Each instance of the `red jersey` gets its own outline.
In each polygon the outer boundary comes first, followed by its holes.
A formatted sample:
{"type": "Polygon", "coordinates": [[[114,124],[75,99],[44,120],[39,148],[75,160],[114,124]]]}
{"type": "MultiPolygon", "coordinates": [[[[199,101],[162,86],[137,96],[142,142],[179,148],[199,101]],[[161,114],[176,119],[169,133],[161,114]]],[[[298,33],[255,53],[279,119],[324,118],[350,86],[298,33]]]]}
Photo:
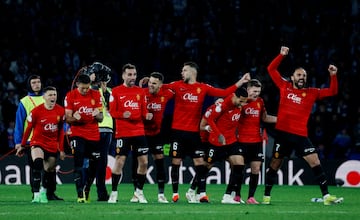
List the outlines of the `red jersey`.
{"type": "Polygon", "coordinates": [[[81,117],[79,121],[70,125],[70,133],[69,131],[71,137],[77,136],[91,141],[100,141],[100,135],[98,126],[98,122],[92,115],[92,113],[97,107],[101,113],[102,111],[102,102],[100,92],[97,90],[90,89],[85,96],[79,93],[78,89],[74,89],[66,94],[64,103],[65,109],[72,110],[74,114],[74,112],[78,111],[81,117]]]}
{"type": "Polygon", "coordinates": [[[277,69],[284,57],[283,55],[279,54],[270,64],[268,67],[268,71],[272,79],[275,84],[279,89],[280,93],[280,99],[276,126],[275,124],[275,128],[282,131],[298,135],[307,137],[308,133],[307,125],[310,114],[313,106],[316,101],[323,98],[331,96],[336,95],[338,90],[338,84],[336,75],[330,75],[330,88],[305,88],[299,89],[293,88],[292,83],[282,78],[280,74],[277,69]]]}
{"type": "Polygon", "coordinates": [[[173,98],[174,94],[171,90],[160,87],[159,93],[155,94],[150,94],[148,88],[145,88],[145,92],[147,104],[147,108],[148,112],[153,113],[153,117],[152,120],[145,120],[144,122],[145,130],[145,134],[149,136],[153,136],[159,133],[160,133],[163,117],[163,113],[164,113],[167,102],[172,98],[173,98]]]}
{"type": "Polygon", "coordinates": [[[123,85],[120,85],[112,89],[112,94],[110,97],[110,114],[115,120],[116,125],[115,138],[127,137],[140,136],[145,135],[144,126],[144,122],[147,112],[146,106],[145,91],[141,88],[137,86],[127,87],[123,85]],[[128,110],[131,114],[129,118],[124,118],[123,115],[128,110]]]}
{"type": "Polygon", "coordinates": [[[202,143],[210,142],[209,141],[209,133],[206,131],[200,131],[200,138],[202,143]]]}
{"type": "Polygon", "coordinates": [[[266,111],[264,103],[262,98],[258,97],[256,100],[248,102],[245,106],[242,107],[242,111],[240,121],[239,119],[238,132],[238,142],[245,143],[255,143],[262,142],[262,139],[260,127],[262,116],[266,111]]]}
{"type": "Polygon", "coordinates": [[[212,145],[217,146],[224,146],[218,142],[218,137],[221,133],[225,137],[226,145],[228,145],[237,142],[236,132],[239,121],[241,114],[241,108],[236,107],[232,102],[231,99],[234,94],[227,97],[223,102],[218,104],[214,104],[208,108],[206,112],[203,117],[207,120],[208,124],[212,130],[209,135],[209,141],[212,145]]]}
{"type": "Polygon", "coordinates": [[[217,96],[221,97],[229,95],[234,92],[237,88],[235,85],[231,86],[226,89],[221,89],[210,86],[212,85],[197,82],[193,84],[188,84],[181,80],[164,85],[163,85],[175,92],[175,101],[173,118],[172,125],[172,129],[183,130],[181,131],[199,132],[199,125],[201,117],[201,113],[203,105],[204,100],[206,96],[217,96]]]}
{"type": "Polygon", "coordinates": [[[25,131],[24,135],[22,139],[22,146],[25,146],[28,138],[32,130],[33,131],[33,135],[30,141],[30,146],[39,146],[48,152],[55,153],[59,151],[64,151],[64,132],[63,125],[65,117],[64,109],[61,105],[56,104],[54,108],[50,110],[45,108],[45,104],[41,104],[33,109],[30,113],[27,118],[28,125],[25,131]]]}

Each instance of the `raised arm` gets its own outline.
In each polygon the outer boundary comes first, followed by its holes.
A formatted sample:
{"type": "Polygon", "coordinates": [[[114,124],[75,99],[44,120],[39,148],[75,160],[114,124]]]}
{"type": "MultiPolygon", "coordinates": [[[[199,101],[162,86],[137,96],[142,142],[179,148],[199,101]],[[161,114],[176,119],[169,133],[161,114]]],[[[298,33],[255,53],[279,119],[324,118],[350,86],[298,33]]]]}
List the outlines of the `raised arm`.
{"type": "Polygon", "coordinates": [[[330,64],[328,68],[328,69],[330,76],[330,84],[329,88],[324,88],[320,89],[320,91],[319,98],[321,99],[330,96],[336,95],[338,92],[338,87],[337,72],[338,70],[336,66],[331,64],[330,64]]]}
{"type": "Polygon", "coordinates": [[[282,60],[288,55],[289,49],[288,47],[282,46],[280,50],[280,52],[278,56],[274,58],[267,68],[269,74],[275,84],[279,87],[280,87],[282,83],[286,82],[287,81],[283,79],[279,71],[278,72],[278,68],[282,60]]]}
{"type": "Polygon", "coordinates": [[[247,73],[243,75],[241,79],[240,79],[233,85],[225,89],[223,89],[212,87],[208,90],[208,95],[211,96],[217,96],[224,97],[229,95],[234,92],[235,92],[236,89],[240,87],[246,83],[250,80],[251,80],[250,73],[247,73]]]}

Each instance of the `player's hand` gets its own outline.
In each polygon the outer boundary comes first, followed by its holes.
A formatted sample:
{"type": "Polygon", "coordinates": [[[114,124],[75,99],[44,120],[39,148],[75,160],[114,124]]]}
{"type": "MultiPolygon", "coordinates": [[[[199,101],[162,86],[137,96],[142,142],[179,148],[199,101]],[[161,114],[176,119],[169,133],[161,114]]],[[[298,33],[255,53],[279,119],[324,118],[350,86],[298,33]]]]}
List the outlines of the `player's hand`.
{"type": "Polygon", "coordinates": [[[221,134],[218,136],[218,142],[223,145],[226,145],[225,137],[221,134]]]}
{"type": "Polygon", "coordinates": [[[144,78],[140,79],[139,83],[139,87],[141,87],[141,88],[147,84],[149,80],[149,77],[142,77],[144,78]]]}
{"type": "Polygon", "coordinates": [[[15,147],[16,151],[16,156],[21,157],[24,155],[24,149],[26,148],[20,145],[16,145],[15,147]]]}
{"type": "Polygon", "coordinates": [[[219,105],[225,100],[223,98],[220,98],[216,99],[214,103],[216,104],[214,105],[219,105]]]}
{"type": "Polygon", "coordinates": [[[123,114],[123,118],[130,118],[131,114],[131,112],[129,111],[125,111],[123,114]]]}
{"type": "Polygon", "coordinates": [[[246,73],[246,75],[245,73],[239,81],[238,79],[238,82],[236,84],[237,88],[241,87],[241,86],[251,80],[251,78],[250,73],[246,73]]]}
{"type": "Polygon", "coordinates": [[[64,160],[66,155],[64,151],[60,151],[60,155],[59,156],[60,160],[64,160]]]}
{"type": "Polygon", "coordinates": [[[210,126],[211,125],[207,125],[204,127],[204,131],[205,130],[210,133],[211,131],[212,133],[212,130],[210,126]]]}
{"type": "Polygon", "coordinates": [[[77,110],[73,115],[73,116],[76,120],[80,120],[81,118],[81,116],[79,112],[77,110]]]}
{"type": "Polygon", "coordinates": [[[91,82],[94,82],[96,78],[96,74],[94,73],[92,73],[89,75],[91,82]]]}
{"type": "Polygon", "coordinates": [[[280,52],[280,54],[284,56],[288,55],[289,49],[288,47],[282,46],[280,52]]]}
{"type": "Polygon", "coordinates": [[[245,82],[243,83],[246,83],[251,80],[251,76],[249,72],[248,72],[246,73],[245,73],[243,77],[242,76],[242,80],[245,82]]]}
{"type": "Polygon", "coordinates": [[[92,116],[95,117],[100,113],[99,109],[97,108],[95,108],[92,112],[92,116]]]}
{"type": "Polygon", "coordinates": [[[337,73],[337,67],[334,65],[330,64],[328,68],[328,70],[331,76],[332,75],[336,75],[337,73]]]}
{"type": "Polygon", "coordinates": [[[147,113],[145,117],[146,120],[152,120],[153,116],[153,113],[147,113]]]}

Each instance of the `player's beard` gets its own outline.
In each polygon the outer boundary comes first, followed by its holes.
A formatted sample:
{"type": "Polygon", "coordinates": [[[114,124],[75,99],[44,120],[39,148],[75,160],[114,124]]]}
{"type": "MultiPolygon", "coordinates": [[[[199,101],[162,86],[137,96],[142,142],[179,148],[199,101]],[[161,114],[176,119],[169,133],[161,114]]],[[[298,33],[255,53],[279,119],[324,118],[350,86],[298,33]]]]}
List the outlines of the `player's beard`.
{"type": "Polygon", "coordinates": [[[131,80],[129,81],[128,81],[126,85],[129,87],[131,87],[135,85],[135,80],[131,80]]]}
{"type": "Polygon", "coordinates": [[[299,84],[299,80],[295,82],[295,86],[299,89],[301,89],[305,87],[306,83],[306,81],[305,80],[301,80],[302,82],[302,84],[299,84]]]}

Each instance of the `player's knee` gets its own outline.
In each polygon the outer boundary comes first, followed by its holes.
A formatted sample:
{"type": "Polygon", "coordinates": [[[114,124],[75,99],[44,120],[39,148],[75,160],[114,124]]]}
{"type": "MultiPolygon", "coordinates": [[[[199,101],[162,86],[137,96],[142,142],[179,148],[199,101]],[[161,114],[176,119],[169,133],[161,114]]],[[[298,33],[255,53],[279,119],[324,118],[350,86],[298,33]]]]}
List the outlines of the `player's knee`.
{"type": "Polygon", "coordinates": [[[278,170],[279,170],[282,164],[283,159],[282,161],[282,159],[274,159],[274,157],[271,161],[270,165],[270,169],[271,167],[272,169],[277,171],[278,170]]]}
{"type": "Polygon", "coordinates": [[[242,165],[233,165],[233,171],[238,174],[242,174],[244,171],[244,167],[246,166],[242,165]]]}
{"type": "Polygon", "coordinates": [[[139,163],[139,168],[138,166],[140,173],[143,173],[147,171],[148,163],[146,162],[141,162],[143,163],[139,163]]]}

